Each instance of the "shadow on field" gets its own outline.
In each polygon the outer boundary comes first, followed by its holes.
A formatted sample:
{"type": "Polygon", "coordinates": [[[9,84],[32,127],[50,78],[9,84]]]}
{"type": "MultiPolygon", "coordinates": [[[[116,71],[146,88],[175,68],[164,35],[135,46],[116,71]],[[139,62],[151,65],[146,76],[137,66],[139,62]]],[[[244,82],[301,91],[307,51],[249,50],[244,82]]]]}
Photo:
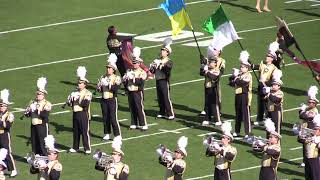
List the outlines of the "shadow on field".
{"type": "Polygon", "coordinates": [[[67,132],[65,131],[69,132],[73,132],[73,129],[70,127],[68,127],[62,124],[58,124],[57,122],[49,122],[50,125],[54,126],[54,130],[56,134],[60,134],[60,132],[67,132]]]}
{"type": "Polygon", "coordinates": [[[22,139],[25,139],[26,140],[25,144],[26,142],[26,146],[30,146],[31,149],[31,141],[30,137],[28,137],[24,135],[16,135],[16,137],[18,137],[22,139]]]}
{"type": "Polygon", "coordinates": [[[238,4],[234,3],[230,1],[221,1],[222,4],[228,4],[228,5],[244,9],[245,10],[253,12],[257,12],[258,11],[254,8],[246,5],[238,4]]]}
{"type": "Polygon", "coordinates": [[[14,160],[20,162],[27,164],[28,164],[27,160],[23,157],[15,154],[12,154],[14,160]]]}
{"type": "Polygon", "coordinates": [[[304,173],[297,171],[295,171],[291,169],[286,168],[278,167],[278,172],[282,172],[282,173],[290,175],[294,175],[304,177],[304,173]]]}
{"type": "MultiPolygon", "coordinates": [[[[74,91],[78,85],[77,82],[63,81],[61,81],[59,82],[67,85],[72,85],[73,87],[74,88],[69,90],[72,90],[70,92],[74,91]]],[[[96,85],[92,83],[88,83],[86,87],[88,90],[95,90],[96,89],[96,85]]]]}
{"type": "Polygon", "coordinates": [[[317,17],[320,17],[320,14],[312,12],[308,12],[311,10],[316,10],[320,8],[310,8],[308,9],[284,9],[286,10],[294,12],[301,13],[305,15],[317,17]]]}
{"type": "Polygon", "coordinates": [[[299,161],[292,161],[282,158],[280,158],[280,162],[281,161],[287,164],[294,165],[298,167],[300,164],[301,161],[302,163],[302,159],[299,161]]]}
{"type": "Polygon", "coordinates": [[[173,103],[173,109],[176,109],[190,112],[198,114],[199,113],[201,112],[197,109],[190,108],[188,105],[185,105],[173,103]]]}
{"type": "Polygon", "coordinates": [[[281,87],[281,89],[282,91],[287,93],[290,94],[297,96],[306,96],[307,94],[307,92],[303,90],[293,88],[289,87],[281,87]]]}

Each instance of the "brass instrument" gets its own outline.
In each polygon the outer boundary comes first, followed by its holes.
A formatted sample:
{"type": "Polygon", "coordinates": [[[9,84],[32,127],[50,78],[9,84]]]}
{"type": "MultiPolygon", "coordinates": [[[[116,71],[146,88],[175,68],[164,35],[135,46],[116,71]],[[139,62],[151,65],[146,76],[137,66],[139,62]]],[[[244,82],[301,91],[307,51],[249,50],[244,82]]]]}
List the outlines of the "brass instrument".
{"type": "Polygon", "coordinates": [[[34,168],[38,169],[42,167],[44,163],[45,164],[48,164],[49,162],[49,160],[47,156],[41,156],[37,154],[36,155],[32,152],[28,153],[26,158],[28,163],[34,167],[34,168]]]}
{"type": "Polygon", "coordinates": [[[263,147],[269,143],[269,140],[265,138],[263,138],[259,136],[260,137],[255,136],[254,135],[250,141],[252,141],[252,146],[253,150],[257,151],[261,151],[263,147]]]}
{"type": "Polygon", "coordinates": [[[158,149],[156,151],[161,158],[161,162],[162,161],[166,163],[172,163],[175,158],[175,153],[170,150],[164,146],[165,145],[160,144],[158,149]]]}
{"type": "Polygon", "coordinates": [[[104,167],[106,167],[112,163],[114,162],[114,161],[111,155],[101,151],[102,150],[97,149],[99,150],[96,150],[93,156],[93,159],[97,161],[98,166],[106,168],[104,167]]]}
{"type": "Polygon", "coordinates": [[[302,126],[299,132],[299,137],[302,139],[307,139],[313,136],[315,132],[315,130],[309,128],[303,127],[302,126]]]}
{"type": "Polygon", "coordinates": [[[203,141],[203,145],[205,145],[207,149],[211,152],[217,152],[221,150],[222,145],[220,141],[220,140],[215,139],[215,137],[211,135],[207,136],[206,136],[203,141]]]}
{"type": "Polygon", "coordinates": [[[296,136],[299,135],[302,125],[303,124],[297,123],[296,122],[293,126],[292,130],[294,135],[296,136]]]}

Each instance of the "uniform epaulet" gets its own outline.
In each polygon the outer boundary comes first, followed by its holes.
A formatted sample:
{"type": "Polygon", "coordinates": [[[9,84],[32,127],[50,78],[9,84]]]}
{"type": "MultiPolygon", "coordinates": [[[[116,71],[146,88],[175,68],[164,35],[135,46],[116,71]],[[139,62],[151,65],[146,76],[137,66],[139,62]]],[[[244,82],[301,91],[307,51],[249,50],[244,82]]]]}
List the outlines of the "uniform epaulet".
{"type": "Polygon", "coordinates": [[[125,163],[122,171],[127,174],[129,174],[129,166],[126,164],[125,163]]]}
{"type": "Polygon", "coordinates": [[[57,171],[62,171],[62,164],[58,162],[57,162],[52,169],[56,170],[57,171]]]}
{"type": "Polygon", "coordinates": [[[185,161],[181,159],[175,161],[175,165],[177,165],[184,168],[186,165],[185,161]]]}
{"type": "Polygon", "coordinates": [[[9,112],[8,111],[7,121],[10,121],[8,122],[13,123],[15,118],[13,113],[9,112]]]}
{"type": "Polygon", "coordinates": [[[51,102],[50,102],[46,100],[45,101],[45,105],[43,109],[47,111],[51,111],[52,107],[52,106],[51,102]]]}

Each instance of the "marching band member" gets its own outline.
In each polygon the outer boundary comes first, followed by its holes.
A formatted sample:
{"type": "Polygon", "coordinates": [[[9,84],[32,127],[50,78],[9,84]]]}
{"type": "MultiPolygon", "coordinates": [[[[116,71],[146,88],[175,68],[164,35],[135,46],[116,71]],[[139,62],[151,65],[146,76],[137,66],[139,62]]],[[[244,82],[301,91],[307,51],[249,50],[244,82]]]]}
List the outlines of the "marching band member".
{"type": "MultiPolygon", "coordinates": [[[[220,71],[220,72],[219,76],[221,77],[224,73],[226,61],[221,57],[222,49],[219,47],[213,47],[212,43],[207,49],[207,53],[208,59],[207,59],[205,59],[202,55],[201,58],[201,64],[207,64],[207,62],[210,57],[212,57],[212,56],[217,58],[217,66],[220,71]]],[[[219,116],[221,112],[221,93],[220,78],[219,78],[217,84],[218,93],[219,101],[218,100],[219,106],[219,116]]],[[[206,114],[205,110],[206,106],[205,106],[203,111],[199,114],[204,115],[206,114]]]]}
{"type": "Polygon", "coordinates": [[[207,156],[214,156],[215,165],[214,180],[224,180],[231,179],[231,165],[234,160],[235,160],[237,153],[237,151],[235,147],[231,146],[232,140],[233,142],[233,137],[231,133],[232,127],[230,122],[224,122],[221,127],[223,133],[220,144],[216,143],[212,147],[208,147],[206,153],[207,156]]]}
{"type": "Polygon", "coordinates": [[[12,113],[8,111],[9,101],[9,92],[6,88],[0,92],[0,142],[0,148],[3,148],[7,150],[5,161],[7,164],[6,163],[6,168],[11,172],[10,176],[14,178],[17,174],[17,171],[14,159],[13,160],[11,145],[11,138],[10,131],[15,118],[13,114],[12,113]]]}
{"type": "MultiPolygon", "coordinates": [[[[308,90],[308,105],[302,104],[299,111],[299,117],[301,120],[300,127],[302,127],[312,129],[314,128],[313,119],[318,113],[317,104],[319,101],[316,97],[317,92],[318,94],[318,88],[315,86],[311,86],[308,90]]],[[[300,165],[301,167],[305,167],[305,144],[303,144],[303,161],[300,165]]]]}
{"type": "Polygon", "coordinates": [[[160,155],[159,159],[159,163],[166,167],[167,167],[166,176],[166,180],[181,180],[186,168],[186,163],[184,159],[187,155],[186,147],[188,143],[188,138],[184,136],[180,137],[177,143],[177,148],[174,153],[174,158],[167,158],[169,159],[167,161],[163,161],[163,160],[160,155]]]}
{"type": "Polygon", "coordinates": [[[48,135],[49,127],[48,129],[49,114],[52,108],[52,104],[48,101],[47,101],[45,96],[48,94],[45,88],[47,81],[45,77],[38,78],[37,85],[36,98],[33,100],[31,100],[28,106],[25,111],[25,116],[30,117],[31,117],[31,137],[32,151],[36,154],[43,155],[47,155],[47,151],[45,147],[45,145],[44,138],[48,135]]]}
{"type": "Polygon", "coordinates": [[[85,78],[87,72],[85,67],[83,66],[79,66],[77,70],[78,82],[78,86],[77,91],[71,93],[68,97],[68,106],[71,106],[73,111],[73,146],[69,150],[70,153],[75,153],[79,151],[80,136],[82,136],[84,150],[86,155],[91,153],[90,138],[89,130],[90,130],[89,125],[91,116],[90,113],[90,105],[92,97],[92,93],[88,90],[86,88],[86,84],[90,82],[85,78]]]}
{"type": "Polygon", "coordinates": [[[102,76],[101,77],[97,85],[97,90],[102,93],[101,104],[101,108],[103,117],[104,127],[104,131],[105,137],[104,135],[103,140],[110,140],[111,126],[113,131],[114,137],[119,136],[121,136],[121,132],[120,127],[117,116],[118,112],[118,107],[117,92],[119,87],[121,83],[121,77],[116,75],[117,65],[116,67],[117,56],[114,54],[110,54],[108,61],[108,65],[106,67],[106,74],[102,76]]]}
{"type": "Polygon", "coordinates": [[[281,136],[276,130],[275,127],[274,122],[270,121],[272,120],[268,118],[265,120],[265,124],[266,130],[269,134],[269,138],[267,142],[259,142],[257,143],[257,147],[254,147],[253,151],[263,152],[260,171],[259,180],[276,180],[278,163],[279,163],[281,152],[280,142],[281,136]]]}
{"type": "MultiPolygon", "coordinates": [[[[120,136],[118,136],[114,138],[112,145],[112,155],[111,153],[112,159],[112,163],[108,164],[107,165],[106,167],[102,167],[97,163],[95,167],[98,170],[104,171],[104,180],[127,180],[129,175],[129,166],[126,164],[122,162],[122,160],[124,156],[124,152],[121,150],[122,140],[120,136]]],[[[96,159],[99,157],[93,157],[96,159]]]]}
{"type": "Polygon", "coordinates": [[[251,68],[254,70],[259,70],[260,74],[260,77],[258,87],[258,101],[257,99],[258,104],[257,121],[253,124],[258,125],[262,125],[263,123],[264,115],[266,110],[265,99],[264,100],[265,95],[263,92],[263,87],[266,87],[271,85],[273,71],[278,68],[272,63],[277,57],[276,52],[279,48],[279,44],[276,42],[274,42],[269,45],[269,49],[267,54],[265,60],[260,63],[260,65],[257,65],[251,64],[251,68]]]}
{"type": "Polygon", "coordinates": [[[150,72],[154,74],[155,74],[157,93],[158,104],[160,109],[159,113],[156,118],[161,118],[166,117],[167,119],[172,120],[175,118],[173,110],[172,103],[170,99],[170,75],[173,64],[174,63],[170,60],[169,56],[172,52],[170,45],[172,42],[172,38],[168,38],[164,40],[163,48],[162,46],[160,54],[160,59],[155,59],[151,65],[150,66],[150,72]]]}
{"type": "Polygon", "coordinates": [[[312,135],[310,136],[298,136],[298,142],[303,143],[305,147],[304,149],[305,151],[305,179],[308,180],[319,180],[320,178],[320,170],[319,172],[320,166],[319,156],[320,142],[320,114],[316,114],[313,120],[314,125],[312,135]]]}
{"type": "Polygon", "coordinates": [[[245,139],[246,139],[251,135],[251,131],[250,110],[252,95],[252,78],[251,74],[249,70],[250,65],[248,61],[249,57],[249,53],[246,51],[242,51],[240,54],[240,73],[239,70],[234,68],[234,71],[232,76],[231,77],[231,85],[234,86],[235,90],[235,104],[236,116],[235,131],[232,135],[236,137],[239,136],[241,127],[241,121],[245,122],[244,123],[245,131],[245,139]]]}
{"type": "Polygon", "coordinates": [[[4,172],[7,168],[7,166],[5,162],[3,161],[5,160],[7,156],[7,152],[8,150],[4,148],[1,148],[0,151],[0,180],[5,180],[5,177],[4,172]]]}
{"type": "Polygon", "coordinates": [[[280,78],[282,77],[282,71],[278,69],[276,69],[275,71],[274,69],[271,85],[272,83],[272,87],[265,87],[263,88],[263,92],[265,95],[267,111],[267,116],[275,123],[276,131],[280,134],[282,122],[283,120],[283,99],[284,94],[281,90],[282,82],[280,78]]]}
{"type": "Polygon", "coordinates": [[[200,75],[205,76],[205,84],[204,82],[205,90],[205,101],[206,107],[205,109],[206,113],[204,121],[203,120],[202,125],[206,126],[209,125],[209,122],[212,121],[212,115],[214,116],[216,125],[221,125],[220,113],[219,106],[219,96],[218,83],[220,76],[220,71],[217,65],[217,58],[213,56],[211,56],[208,61],[208,64],[203,67],[200,68],[200,75]],[[214,112],[213,110],[214,107],[214,112]]]}
{"type": "Polygon", "coordinates": [[[144,70],[140,68],[140,60],[135,58],[134,58],[132,62],[133,63],[133,67],[132,69],[128,69],[126,73],[123,77],[123,81],[128,93],[129,108],[131,113],[131,122],[130,129],[136,129],[138,125],[142,126],[142,130],[144,131],[148,129],[146,118],[144,110],[144,98],[143,94],[144,86],[144,82],[147,78],[147,74],[144,70]]]}

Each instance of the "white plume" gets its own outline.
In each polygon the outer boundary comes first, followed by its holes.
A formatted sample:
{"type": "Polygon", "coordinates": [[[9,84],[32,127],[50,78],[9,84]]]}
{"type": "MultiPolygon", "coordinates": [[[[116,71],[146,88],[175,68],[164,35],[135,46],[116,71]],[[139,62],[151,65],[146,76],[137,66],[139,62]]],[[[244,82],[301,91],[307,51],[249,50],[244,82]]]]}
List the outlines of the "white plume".
{"type": "Polygon", "coordinates": [[[311,86],[308,90],[308,95],[310,99],[316,99],[316,95],[318,94],[318,88],[315,86],[311,86]]]}
{"type": "Polygon", "coordinates": [[[279,48],[279,43],[275,41],[276,42],[272,42],[269,46],[269,52],[273,54],[275,54],[275,53],[279,48]]]}
{"type": "Polygon", "coordinates": [[[109,56],[108,61],[108,63],[113,65],[114,64],[117,62],[117,56],[113,53],[112,52],[109,56]]]}
{"type": "Polygon", "coordinates": [[[226,122],[228,121],[224,122],[221,126],[221,129],[224,134],[229,134],[232,130],[231,122],[226,122]]]}
{"type": "Polygon", "coordinates": [[[266,118],[265,122],[264,120],[264,124],[265,126],[267,131],[270,132],[274,132],[275,130],[275,126],[274,122],[270,119],[272,118],[266,118]]]}
{"type": "Polygon", "coordinates": [[[137,59],[139,59],[141,54],[141,48],[139,47],[134,47],[133,52],[133,56],[137,59]]]}
{"type": "Polygon", "coordinates": [[[272,78],[275,80],[280,80],[282,76],[282,71],[278,69],[275,69],[272,75],[272,78]]]}
{"type": "Polygon", "coordinates": [[[54,150],[55,149],[54,145],[55,141],[55,137],[54,139],[53,135],[47,135],[44,139],[45,143],[45,147],[50,150],[54,150]]]}
{"type": "Polygon", "coordinates": [[[316,115],[315,116],[313,119],[313,122],[316,127],[320,127],[320,114],[318,114],[316,115]]]}
{"type": "Polygon", "coordinates": [[[44,77],[40,77],[39,79],[38,77],[37,84],[37,88],[40,90],[45,90],[45,87],[47,83],[47,79],[44,77]]]}
{"type": "Polygon", "coordinates": [[[121,136],[117,136],[115,137],[114,138],[112,143],[112,147],[113,149],[117,149],[117,150],[121,149],[122,144],[122,140],[121,136]]]}
{"type": "Polygon", "coordinates": [[[83,66],[78,66],[77,71],[77,76],[81,79],[85,79],[86,73],[87,71],[85,67],[83,66]]]}
{"type": "Polygon", "coordinates": [[[173,41],[171,37],[167,37],[169,38],[164,39],[163,44],[163,46],[168,46],[169,45],[170,46],[171,45],[173,41]]]}
{"type": "Polygon", "coordinates": [[[188,143],[188,138],[184,136],[181,136],[178,140],[177,144],[179,148],[180,149],[185,149],[188,143]]]}
{"type": "Polygon", "coordinates": [[[9,94],[10,96],[9,91],[8,89],[5,89],[1,91],[0,94],[1,99],[3,103],[8,104],[9,104],[9,94]]]}
{"type": "Polygon", "coordinates": [[[240,54],[240,55],[239,59],[242,64],[250,64],[248,63],[249,57],[250,56],[248,52],[248,51],[242,51],[240,54]]]}
{"type": "Polygon", "coordinates": [[[0,151],[0,161],[2,161],[6,158],[8,150],[4,148],[1,148],[0,151]]]}

